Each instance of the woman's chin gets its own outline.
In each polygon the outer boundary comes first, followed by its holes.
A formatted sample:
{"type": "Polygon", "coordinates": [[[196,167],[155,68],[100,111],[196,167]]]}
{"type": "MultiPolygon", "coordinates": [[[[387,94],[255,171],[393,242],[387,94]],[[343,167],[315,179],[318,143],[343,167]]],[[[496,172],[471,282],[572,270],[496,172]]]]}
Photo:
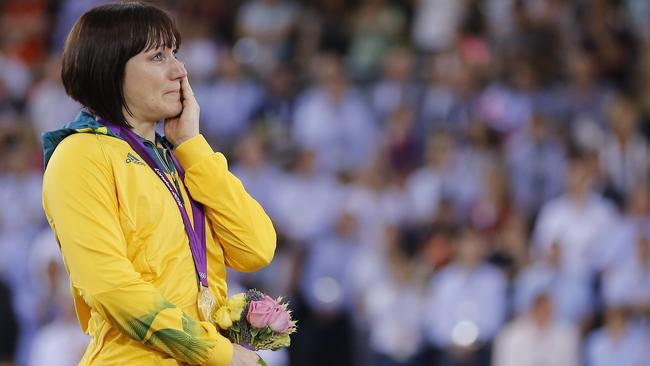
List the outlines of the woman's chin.
{"type": "Polygon", "coordinates": [[[163,119],[171,119],[179,117],[182,111],[182,104],[178,102],[178,106],[169,106],[165,114],[167,116],[163,119]]]}

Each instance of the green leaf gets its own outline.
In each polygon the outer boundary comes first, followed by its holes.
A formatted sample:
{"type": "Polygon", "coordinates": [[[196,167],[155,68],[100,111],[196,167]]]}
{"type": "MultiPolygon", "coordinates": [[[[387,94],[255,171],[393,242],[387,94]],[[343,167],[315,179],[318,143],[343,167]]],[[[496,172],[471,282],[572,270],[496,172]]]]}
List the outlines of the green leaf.
{"type": "Polygon", "coordinates": [[[263,328],[260,334],[261,337],[264,338],[271,336],[273,333],[273,332],[270,327],[266,326],[268,327],[263,328]]]}

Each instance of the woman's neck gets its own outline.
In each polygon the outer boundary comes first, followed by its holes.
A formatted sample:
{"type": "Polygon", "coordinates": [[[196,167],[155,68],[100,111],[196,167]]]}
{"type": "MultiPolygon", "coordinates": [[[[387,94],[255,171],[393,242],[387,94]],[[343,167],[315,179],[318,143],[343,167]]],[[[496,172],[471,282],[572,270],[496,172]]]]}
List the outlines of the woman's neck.
{"type": "Polygon", "coordinates": [[[133,131],[140,136],[150,141],[155,142],[155,131],[156,123],[139,121],[135,119],[130,119],[132,120],[128,120],[129,124],[133,127],[133,131]]]}

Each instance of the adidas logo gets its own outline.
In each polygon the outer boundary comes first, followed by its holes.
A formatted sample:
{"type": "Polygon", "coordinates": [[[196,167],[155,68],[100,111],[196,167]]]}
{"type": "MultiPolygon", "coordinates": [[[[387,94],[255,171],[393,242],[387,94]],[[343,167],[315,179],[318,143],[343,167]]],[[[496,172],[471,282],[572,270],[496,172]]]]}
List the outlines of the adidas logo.
{"type": "Polygon", "coordinates": [[[129,152],[128,154],[127,152],[126,163],[134,163],[138,165],[146,165],[142,162],[135,156],[129,152]]]}

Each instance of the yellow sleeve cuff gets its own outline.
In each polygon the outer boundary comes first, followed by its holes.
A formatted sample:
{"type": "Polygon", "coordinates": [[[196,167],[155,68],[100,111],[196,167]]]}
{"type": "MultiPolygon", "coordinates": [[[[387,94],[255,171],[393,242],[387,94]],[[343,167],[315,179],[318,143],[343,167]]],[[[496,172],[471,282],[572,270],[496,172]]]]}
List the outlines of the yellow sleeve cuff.
{"type": "MultiPolygon", "coordinates": [[[[203,136],[199,134],[185,141],[176,147],[174,149],[174,154],[182,166],[186,171],[196,164],[214,155],[215,153],[203,136]]],[[[225,162],[225,157],[219,153],[217,155],[225,162]]]]}
{"type": "Polygon", "coordinates": [[[232,360],[233,354],[233,344],[226,338],[222,335],[216,331],[216,329],[213,325],[208,323],[202,322],[201,324],[205,327],[209,327],[208,333],[216,335],[216,344],[212,350],[212,352],[208,358],[202,366],[228,366],[232,360]]]}

